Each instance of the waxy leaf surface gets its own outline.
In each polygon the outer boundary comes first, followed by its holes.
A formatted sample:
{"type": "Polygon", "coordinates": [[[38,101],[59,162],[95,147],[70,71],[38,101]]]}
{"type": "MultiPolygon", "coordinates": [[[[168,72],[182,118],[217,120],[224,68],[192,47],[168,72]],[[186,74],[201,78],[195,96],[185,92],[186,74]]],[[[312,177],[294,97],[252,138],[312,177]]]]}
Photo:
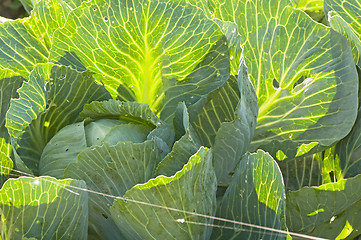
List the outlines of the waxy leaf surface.
{"type": "Polygon", "coordinates": [[[360,235],[361,223],[359,219],[361,212],[361,176],[359,175],[353,178],[344,179],[334,183],[329,183],[316,187],[304,187],[297,191],[289,191],[286,198],[287,202],[286,214],[287,224],[289,230],[329,239],[335,239],[347,225],[353,226],[348,231],[349,239],[354,239],[360,235]]]}
{"type": "Polygon", "coordinates": [[[152,110],[156,112],[163,111],[162,119],[167,119],[171,117],[179,101],[184,101],[188,104],[194,103],[202,96],[213,90],[227,79],[229,75],[229,59],[227,43],[224,36],[216,24],[205,16],[202,10],[184,1],[144,0],[118,0],[112,1],[94,0],[82,4],[80,7],[71,12],[64,27],[56,32],[54,36],[54,43],[50,56],[50,60],[64,64],[71,65],[75,68],[80,69],[86,68],[96,72],[96,79],[104,84],[113,97],[117,97],[119,100],[136,101],[149,104],[152,110]]]}
{"type": "Polygon", "coordinates": [[[276,229],[280,230],[285,230],[285,191],[281,172],[277,164],[268,153],[258,149],[256,153],[244,155],[236,169],[232,180],[223,197],[217,210],[217,217],[233,220],[247,224],[252,224],[272,228],[276,231],[270,232],[258,228],[254,228],[240,224],[234,224],[215,221],[215,224],[233,228],[235,229],[219,228],[213,228],[212,239],[286,239],[285,234],[280,234],[276,229]]]}
{"type": "Polygon", "coordinates": [[[86,191],[78,190],[78,188],[86,188],[85,182],[81,181],[68,179],[66,180],[58,180],[54,178],[48,177],[31,178],[27,177],[21,177],[17,179],[9,179],[0,191],[0,209],[1,207],[0,235],[2,239],[73,239],[86,240],[88,235],[88,195],[86,191]]]}
{"type": "Polygon", "coordinates": [[[268,151],[274,156],[278,150],[282,150],[289,159],[296,156],[298,147],[303,143],[317,142],[322,146],[329,146],[348,134],[356,118],[357,110],[357,75],[349,45],[346,39],[341,35],[324,26],[313,21],[302,11],[294,9],[290,1],[284,0],[240,0],[209,0],[210,10],[214,13],[214,17],[222,20],[235,22],[242,37],[243,54],[249,70],[250,77],[255,89],[258,99],[259,110],[255,135],[250,149],[262,148],[268,151]]]}
{"type": "Polygon", "coordinates": [[[113,219],[124,234],[131,239],[209,239],[212,229],[206,224],[211,224],[214,220],[191,214],[194,213],[214,216],[216,204],[216,179],[212,164],[211,150],[201,147],[197,153],[190,158],[188,163],[184,166],[182,170],[170,177],[160,176],[145,183],[137,185],[127,192],[124,196],[128,201],[121,199],[116,199],[111,209],[113,219]],[[206,225],[191,224],[191,222],[198,222],[206,225]],[[130,200],[145,202],[144,205],[130,200]],[[178,208],[178,212],[173,210],[178,208]]]}

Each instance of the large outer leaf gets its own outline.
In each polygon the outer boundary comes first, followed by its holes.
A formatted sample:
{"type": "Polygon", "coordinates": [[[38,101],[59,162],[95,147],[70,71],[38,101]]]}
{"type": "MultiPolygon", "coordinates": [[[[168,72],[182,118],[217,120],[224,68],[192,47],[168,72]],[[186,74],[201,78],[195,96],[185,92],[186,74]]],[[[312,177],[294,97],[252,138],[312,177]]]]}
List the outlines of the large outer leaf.
{"type": "Polygon", "coordinates": [[[64,25],[67,16],[71,10],[69,4],[62,0],[35,0],[32,2],[37,2],[30,17],[6,22],[0,25],[0,69],[7,68],[12,70],[20,74],[25,77],[28,77],[31,71],[37,63],[44,63],[48,61],[49,51],[52,44],[52,36],[55,30],[64,25]]]}
{"type": "Polygon", "coordinates": [[[347,1],[339,0],[324,0],[324,5],[325,13],[328,14],[329,21],[332,28],[346,36],[350,42],[353,50],[353,54],[355,59],[356,64],[360,64],[361,50],[361,43],[360,39],[361,35],[361,30],[360,26],[361,20],[360,14],[361,8],[361,0],[345,0],[347,1]]]}
{"type": "Polygon", "coordinates": [[[0,24],[0,69],[8,68],[20,74],[25,77],[28,77],[31,71],[37,63],[47,62],[48,50],[44,44],[34,35],[32,30],[25,26],[24,22],[26,23],[31,20],[28,18],[25,19],[20,19],[13,21],[8,21],[4,23],[0,24]]]}
{"type": "Polygon", "coordinates": [[[0,207],[1,211],[0,224],[0,233],[1,239],[26,239],[30,238],[39,239],[87,239],[88,219],[88,194],[84,191],[72,188],[71,186],[78,188],[86,188],[85,182],[81,181],[69,179],[65,180],[56,180],[55,178],[45,177],[36,178],[22,177],[18,179],[11,179],[6,182],[0,191],[0,207]]]}
{"type": "Polygon", "coordinates": [[[137,185],[125,194],[123,198],[149,203],[155,205],[161,206],[161,208],[144,204],[140,204],[129,200],[116,199],[111,209],[113,218],[117,225],[128,239],[209,239],[212,229],[206,224],[211,224],[214,220],[190,214],[190,212],[212,216],[215,214],[216,189],[216,177],[212,166],[211,153],[209,150],[202,147],[196,154],[192,156],[187,164],[181,170],[171,177],[159,176],[142,185],[137,185]],[[195,225],[187,221],[200,223],[205,225],[195,225]],[[181,211],[175,211],[167,208],[179,209],[181,211]]]}
{"type": "MultiPolygon", "coordinates": [[[[268,153],[258,149],[257,153],[248,154],[243,157],[236,169],[230,185],[227,189],[218,209],[216,216],[245,223],[269,227],[275,229],[285,229],[285,191],[281,172],[277,164],[268,153]]],[[[236,224],[233,224],[234,229],[218,228],[213,229],[212,239],[284,239],[287,237],[280,235],[277,231],[271,232],[236,224]]],[[[226,225],[222,222],[215,222],[215,224],[226,225]]]]}
{"type": "Polygon", "coordinates": [[[297,154],[297,147],[304,143],[318,142],[322,145],[329,146],[348,134],[356,118],[357,100],[357,76],[348,43],[344,37],[326,27],[311,20],[304,12],[292,8],[291,2],[286,0],[210,0],[210,5],[215,17],[225,21],[231,21],[235,22],[242,37],[243,52],[258,99],[259,111],[257,126],[254,139],[252,145],[252,149],[259,147],[271,152],[273,156],[280,148],[290,159],[297,154]]]}
{"type": "Polygon", "coordinates": [[[203,146],[213,147],[213,160],[217,177],[218,184],[224,186],[228,185],[233,174],[235,168],[242,156],[247,150],[253,136],[256,123],[258,109],[257,100],[254,89],[250,81],[246,65],[242,56],[240,63],[238,73],[238,80],[232,75],[223,86],[212,92],[208,96],[189,108],[190,114],[194,116],[191,122],[200,139],[203,146]]]}
{"type": "Polygon", "coordinates": [[[335,239],[341,232],[348,223],[352,228],[349,227],[348,232],[350,235],[348,239],[352,239],[360,235],[361,225],[360,219],[361,209],[361,174],[353,178],[343,179],[338,182],[325,184],[318,187],[305,187],[295,192],[289,191],[286,198],[287,204],[287,225],[290,231],[295,231],[329,239],[335,239]]]}
{"type": "Polygon", "coordinates": [[[12,147],[10,143],[10,137],[6,128],[5,127],[5,119],[6,113],[10,106],[10,102],[11,98],[15,98],[19,96],[16,91],[21,85],[24,79],[20,76],[16,76],[13,72],[5,69],[6,70],[0,70],[0,90],[1,94],[0,97],[0,187],[6,179],[9,173],[9,169],[13,168],[13,163],[10,158],[12,150],[12,147]],[[1,166],[7,167],[3,169],[1,166]]]}
{"type": "Polygon", "coordinates": [[[98,100],[105,100],[111,97],[104,87],[95,83],[94,80],[89,72],[81,73],[66,67],[61,67],[50,64],[42,64],[37,66],[31,74],[29,82],[26,82],[18,91],[21,98],[12,100],[7,116],[6,125],[15,144],[17,152],[26,165],[36,174],[38,173],[38,165],[42,151],[46,144],[60,129],[69,124],[76,122],[79,113],[85,104],[98,100]]]}
{"type": "MultiPolygon", "coordinates": [[[[50,58],[53,61],[71,65],[75,67],[83,66],[97,73],[96,80],[103,82],[114,98],[116,96],[121,100],[127,100],[148,103],[152,110],[156,112],[164,108],[173,113],[174,109],[181,100],[192,104],[202,96],[213,90],[228,78],[229,70],[229,60],[227,44],[223,35],[216,23],[205,17],[203,11],[184,1],[146,0],[118,0],[112,1],[95,0],[84,3],[70,14],[65,27],[56,32],[50,58]]],[[[169,114],[164,114],[164,118],[169,118],[169,114]]]]}

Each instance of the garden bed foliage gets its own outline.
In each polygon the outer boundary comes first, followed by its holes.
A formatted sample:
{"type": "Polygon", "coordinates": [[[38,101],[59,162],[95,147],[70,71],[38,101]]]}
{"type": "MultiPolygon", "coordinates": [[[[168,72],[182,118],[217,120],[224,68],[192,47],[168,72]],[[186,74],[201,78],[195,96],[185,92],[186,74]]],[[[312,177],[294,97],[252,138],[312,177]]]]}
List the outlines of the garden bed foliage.
{"type": "Polygon", "coordinates": [[[359,111],[359,82],[361,51],[361,0],[88,0],[20,0],[30,16],[13,20],[0,18],[0,235],[2,239],[286,239],[300,237],[311,239],[358,239],[361,234],[361,151],[361,121],[359,111]]]}

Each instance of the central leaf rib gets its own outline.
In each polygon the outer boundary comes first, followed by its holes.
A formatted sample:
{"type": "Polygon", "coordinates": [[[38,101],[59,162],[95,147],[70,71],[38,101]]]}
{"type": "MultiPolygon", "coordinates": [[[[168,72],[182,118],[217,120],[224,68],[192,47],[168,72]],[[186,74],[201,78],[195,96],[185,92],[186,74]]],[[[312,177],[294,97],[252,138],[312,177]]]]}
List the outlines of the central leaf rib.
{"type": "Polygon", "coordinates": [[[157,56],[157,52],[153,47],[151,42],[148,37],[153,31],[152,29],[148,29],[149,27],[148,25],[150,20],[149,17],[149,10],[148,8],[145,18],[144,33],[143,38],[144,44],[144,48],[143,69],[142,68],[143,74],[143,82],[141,91],[138,97],[138,101],[145,103],[148,103],[153,111],[157,112],[157,108],[159,104],[157,93],[159,86],[161,77],[160,69],[155,61],[158,60],[159,56],[157,56]]]}

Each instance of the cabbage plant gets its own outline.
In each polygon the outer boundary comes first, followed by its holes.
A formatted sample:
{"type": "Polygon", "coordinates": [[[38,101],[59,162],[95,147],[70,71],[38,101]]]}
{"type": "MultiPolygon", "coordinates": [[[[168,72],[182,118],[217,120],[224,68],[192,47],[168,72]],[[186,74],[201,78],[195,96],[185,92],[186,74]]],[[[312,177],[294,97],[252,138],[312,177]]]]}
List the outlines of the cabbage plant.
{"type": "Polygon", "coordinates": [[[6,20],[0,22],[0,237],[4,239],[287,239],[294,237],[313,239],[355,239],[360,236],[361,223],[358,219],[360,196],[359,110],[359,23],[357,15],[359,0],[301,0],[86,0],[21,0],[30,17],[14,20],[6,20]]]}

